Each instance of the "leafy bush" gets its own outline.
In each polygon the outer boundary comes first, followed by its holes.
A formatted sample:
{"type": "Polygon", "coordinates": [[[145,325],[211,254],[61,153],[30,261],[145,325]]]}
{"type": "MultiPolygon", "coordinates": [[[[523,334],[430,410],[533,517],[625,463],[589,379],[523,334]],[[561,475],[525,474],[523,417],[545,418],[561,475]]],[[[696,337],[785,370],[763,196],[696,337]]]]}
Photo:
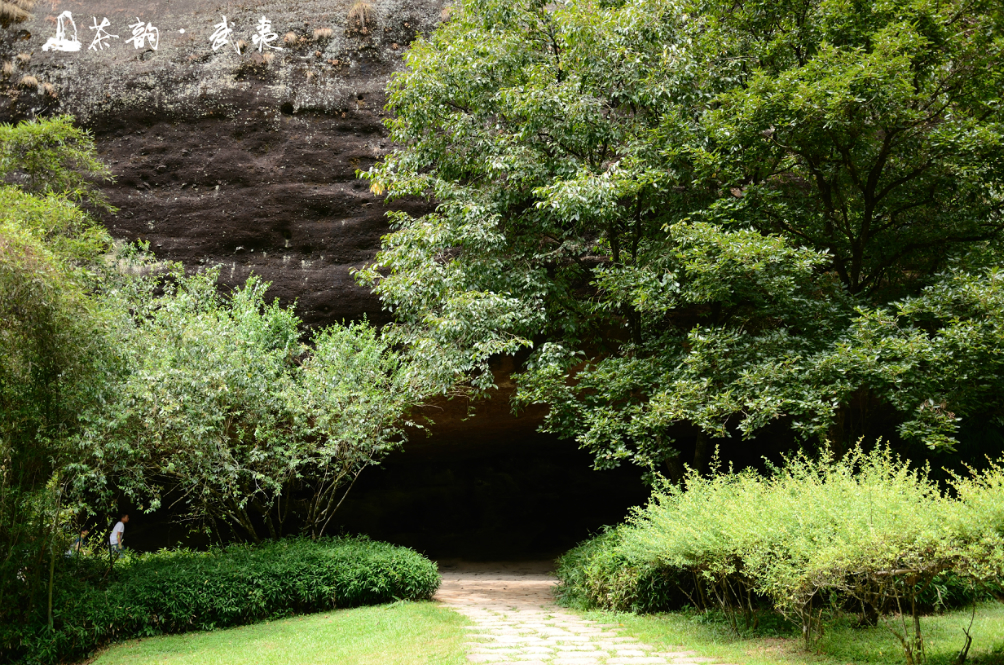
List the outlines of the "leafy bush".
{"type": "Polygon", "coordinates": [[[983,473],[971,473],[969,477],[956,477],[951,487],[958,499],[951,529],[957,534],[963,544],[958,566],[974,579],[985,581],[999,581],[1004,570],[1004,467],[999,462],[991,464],[983,473]]]}
{"type": "Polygon", "coordinates": [[[666,484],[627,523],[579,546],[560,560],[560,596],[565,603],[625,610],[672,609],[685,596],[693,605],[722,610],[737,630],[743,618],[747,627],[754,625],[762,608],[772,608],[799,622],[807,642],[821,634],[824,609],[860,611],[862,623],[873,623],[884,614],[914,615],[914,623],[897,628],[907,652],[915,654],[923,649],[918,614],[939,604],[970,598],[987,585],[1000,589],[1004,558],[1004,471],[1000,466],[956,480],[951,494],[942,491],[924,470],[916,470],[881,447],[867,454],[858,448],[841,460],[794,457],[767,477],[750,470],[704,477],[692,472],[681,486],[666,484]]]}
{"type": "Polygon", "coordinates": [[[617,611],[628,611],[644,613],[676,609],[692,603],[690,596],[693,586],[692,576],[683,574],[679,569],[671,569],[652,563],[631,558],[621,550],[623,529],[609,529],[571,550],[559,559],[557,572],[560,582],[555,591],[560,604],[579,609],[599,608],[617,611]]]}
{"type": "Polygon", "coordinates": [[[300,321],[292,309],[264,299],[268,285],[253,276],[225,297],[219,292],[219,267],[186,277],[177,266],[172,278],[161,283],[163,294],[137,302],[129,336],[124,344],[125,368],[102,400],[93,400],[81,414],[82,430],[74,439],[74,453],[66,468],[75,496],[112,505],[123,494],[135,505],[157,507],[165,493],[176,492],[184,497],[176,506],[193,525],[212,529],[217,536],[256,540],[285,536],[294,522],[313,537],[322,536],[351,486],[366,467],[380,463],[386,454],[403,443],[408,414],[424,395],[420,370],[394,349],[365,321],[316,330],[309,346],[300,345],[300,321]]]}
{"type": "Polygon", "coordinates": [[[52,631],[44,624],[0,627],[0,661],[23,663],[53,663],[84,656],[100,645],[119,640],[150,635],[221,628],[302,613],[393,601],[429,599],[438,587],[439,578],[435,564],[412,550],[362,538],[347,537],[312,540],[295,539],[272,542],[259,546],[234,546],[208,552],[166,551],[125,559],[115,566],[115,580],[102,586],[99,580],[108,561],[87,558],[62,562],[54,605],[54,623],[52,631]]]}

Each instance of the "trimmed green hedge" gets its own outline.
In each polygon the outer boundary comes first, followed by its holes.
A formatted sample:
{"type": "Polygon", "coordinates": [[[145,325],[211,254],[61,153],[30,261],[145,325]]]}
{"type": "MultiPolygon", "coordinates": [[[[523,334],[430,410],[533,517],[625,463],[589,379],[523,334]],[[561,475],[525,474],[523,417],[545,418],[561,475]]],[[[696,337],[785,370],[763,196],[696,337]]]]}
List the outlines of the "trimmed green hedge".
{"type": "Polygon", "coordinates": [[[55,596],[53,630],[44,625],[0,627],[0,661],[30,664],[45,664],[83,658],[97,647],[114,641],[151,635],[220,628],[303,613],[393,601],[430,599],[441,583],[435,563],[409,549],[362,538],[329,538],[320,540],[294,539],[271,542],[258,546],[234,546],[202,553],[185,550],[145,554],[115,565],[114,581],[101,587],[97,573],[108,562],[99,560],[62,561],[55,596]]]}

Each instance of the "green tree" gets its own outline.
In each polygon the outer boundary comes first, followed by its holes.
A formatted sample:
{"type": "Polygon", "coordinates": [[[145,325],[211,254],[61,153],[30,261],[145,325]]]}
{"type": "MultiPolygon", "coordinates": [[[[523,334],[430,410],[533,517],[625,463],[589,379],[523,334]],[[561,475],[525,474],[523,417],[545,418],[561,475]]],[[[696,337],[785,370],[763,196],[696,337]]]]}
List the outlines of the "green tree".
{"type": "Polygon", "coordinates": [[[335,325],[322,329],[315,334],[290,397],[295,411],[298,434],[310,444],[301,458],[296,486],[310,488],[299,509],[299,518],[314,538],[321,536],[356,480],[365,469],[380,462],[388,453],[399,448],[406,438],[405,427],[422,428],[410,416],[429,391],[424,374],[406,355],[395,349],[374,328],[365,321],[347,325],[335,325]]]}
{"type": "Polygon", "coordinates": [[[34,478],[22,486],[45,486],[61,439],[75,428],[76,417],[101,383],[116,344],[108,342],[122,309],[93,297],[97,291],[120,289],[124,285],[115,262],[116,250],[107,231],[81,208],[78,202],[95,198],[93,179],[109,177],[97,160],[89,136],[62,119],[0,126],[0,178],[21,184],[0,186],[0,384],[0,440],[8,446],[7,453],[25,461],[9,467],[34,478]],[[85,173],[73,170],[83,166],[85,173]]]}
{"type": "Polygon", "coordinates": [[[95,200],[93,178],[108,177],[95,156],[88,135],[61,119],[0,126],[0,180],[17,184],[0,184],[0,623],[46,610],[45,591],[51,592],[50,576],[55,557],[61,553],[62,528],[66,520],[65,477],[58,472],[67,459],[67,440],[80,426],[78,414],[101,397],[109,376],[119,369],[116,335],[128,317],[122,303],[131,282],[118,272],[116,258],[121,258],[106,231],[78,205],[81,200],[95,200]],[[94,296],[99,292],[120,294],[101,299],[94,296]],[[73,171],[84,164],[85,173],[73,171]]]}
{"type": "Polygon", "coordinates": [[[298,527],[320,538],[357,476],[404,441],[403,420],[423,393],[408,364],[365,322],[321,329],[308,347],[300,344],[300,321],[290,309],[264,300],[267,284],[253,278],[226,298],[218,292],[218,268],[186,277],[179,272],[164,285],[164,295],[144,301],[134,314],[135,328],[125,346],[129,365],[109,397],[86,411],[73,462],[67,468],[79,493],[102,498],[105,504],[123,495],[143,509],[156,509],[169,496],[182,518],[222,539],[231,535],[241,539],[277,538],[298,527]]]}
{"type": "Polygon", "coordinates": [[[55,194],[78,203],[86,202],[110,209],[95,183],[112,179],[109,169],[98,157],[93,139],[89,133],[74,125],[73,118],[68,115],[37,121],[25,122],[15,125],[0,123],[0,180],[17,186],[25,192],[38,195],[55,194]]]}
{"type": "Polygon", "coordinates": [[[972,315],[983,332],[994,327],[969,310],[965,294],[942,296],[937,317],[919,313],[937,292],[972,287],[993,292],[1001,229],[1004,139],[999,91],[1004,77],[1004,11],[997,2],[795,0],[771,4],[689,0],[463,2],[449,22],[409,51],[406,68],[390,85],[391,134],[401,147],[367,173],[375,193],[429,196],[437,208],[421,217],[392,213],[393,228],[374,264],[360,273],[398,317],[393,337],[426,359],[443,390],[465,383],[478,392],[492,388],[491,357],[531,348],[516,403],[548,403],[546,429],[579,439],[604,467],[628,458],[648,467],[679,462],[672,435],[682,424],[699,430],[695,466],[703,467],[712,437],[752,435],[778,420],[807,437],[828,437],[841,446],[890,416],[904,439],[950,448],[958,417],[999,413],[1004,403],[997,382],[981,378],[999,368],[997,340],[952,321],[972,315]],[[940,380],[927,375],[927,365],[867,346],[865,330],[884,339],[953,336],[956,352],[940,356],[940,380]],[[854,364],[873,349],[868,371],[854,364]],[[880,329],[890,316],[902,330],[880,329]]]}
{"type": "Polygon", "coordinates": [[[87,410],[70,469],[79,493],[103,498],[98,504],[105,505],[123,496],[142,509],[157,509],[164,491],[173,491],[187,508],[186,516],[201,525],[207,523],[219,537],[230,527],[244,529],[256,540],[260,537],[248,514],[257,507],[267,514],[284,473],[291,472],[285,460],[290,450],[290,425],[283,392],[299,352],[298,320],[290,310],[263,303],[264,285],[254,279],[225,302],[217,290],[218,269],[187,277],[177,271],[164,285],[164,295],[139,303],[124,350],[128,366],[114,386],[114,395],[87,410]]]}

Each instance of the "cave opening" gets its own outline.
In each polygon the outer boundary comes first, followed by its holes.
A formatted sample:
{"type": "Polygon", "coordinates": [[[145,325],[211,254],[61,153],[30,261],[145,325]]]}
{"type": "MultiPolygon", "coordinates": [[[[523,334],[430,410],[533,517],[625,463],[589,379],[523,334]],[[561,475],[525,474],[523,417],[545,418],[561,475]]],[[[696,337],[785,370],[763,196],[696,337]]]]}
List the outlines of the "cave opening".
{"type": "Polygon", "coordinates": [[[603,471],[593,470],[591,455],[579,449],[575,443],[531,430],[511,432],[486,440],[437,437],[415,443],[388,457],[380,467],[368,469],[349,495],[336,518],[345,533],[364,533],[374,538],[411,547],[435,559],[462,559],[474,561],[552,559],[606,526],[623,520],[631,506],[642,504],[650,494],[638,468],[629,466],[603,471]]]}
{"type": "MultiPolygon", "coordinates": [[[[389,455],[382,464],[365,470],[337,513],[327,535],[352,534],[408,546],[436,560],[497,561],[552,560],[605,526],[621,522],[631,508],[645,502],[651,489],[643,482],[641,469],[628,465],[604,472],[592,469],[592,456],[574,443],[524,426],[490,433],[465,431],[412,437],[403,449],[389,455]]],[[[215,542],[206,535],[189,531],[168,506],[148,515],[133,506],[124,506],[132,515],[128,537],[129,547],[141,552],[182,545],[201,549],[215,542]]],[[[476,418],[481,427],[493,424],[476,418]]]]}

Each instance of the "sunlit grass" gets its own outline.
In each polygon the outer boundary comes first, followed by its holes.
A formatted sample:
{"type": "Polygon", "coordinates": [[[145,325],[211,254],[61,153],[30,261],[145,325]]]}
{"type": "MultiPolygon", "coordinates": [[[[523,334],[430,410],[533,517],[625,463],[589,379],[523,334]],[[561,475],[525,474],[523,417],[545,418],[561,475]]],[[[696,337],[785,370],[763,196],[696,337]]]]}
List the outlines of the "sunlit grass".
{"type": "Polygon", "coordinates": [[[327,612],[218,631],[156,637],[131,641],[113,646],[99,655],[93,665],[328,665],[460,665],[467,662],[463,649],[465,619],[456,613],[430,602],[399,602],[393,604],[327,612]]]}
{"type": "MultiPolygon", "coordinates": [[[[401,602],[388,605],[335,611],[219,631],[150,638],[116,645],[100,654],[93,665],[259,665],[461,665],[467,662],[464,649],[466,619],[450,610],[430,602],[415,603],[401,602]]],[[[619,634],[633,636],[661,650],[687,649],[720,662],[748,665],[860,665],[902,663],[904,659],[898,642],[887,627],[854,628],[849,620],[833,623],[815,651],[806,651],[792,626],[778,620],[765,619],[755,635],[739,638],[732,634],[723,620],[707,613],[676,613],[645,615],[582,611],[583,617],[619,625],[619,634]]],[[[971,630],[974,640],[967,663],[971,665],[1004,665],[1004,603],[990,603],[979,606],[971,630]]],[[[962,628],[969,625],[970,611],[962,610],[923,618],[929,665],[950,665],[964,642],[962,628]]]]}
{"type": "MultiPolygon", "coordinates": [[[[671,613],[655,615],[640,615],[598,612],[581,612],[586,618],[620,625],[619,633],[635,637],[660,649],[693,651],[721,662],[745,665],[853,665],[879,663],[888,664],[905,662],[900,644],[888,627],[854,628],[849,620],[831,626],[815,651],[806,651],[800,638],[792,627],[780,621],[765,622],[755,635],[739,638],[732,634],[725,622],[710,615],[697,613],[671,613]]],[[[964,643],[963,628],[969,625],[972,610],[962,610],[922,618],[922,629],[925,634],[928,665],[948,665],[953,662],[964,643]]],[[[979,606],[971,631],[974,638],[967,665],[1004,665],[1004,603],[991,603],[979,606]]]]}

